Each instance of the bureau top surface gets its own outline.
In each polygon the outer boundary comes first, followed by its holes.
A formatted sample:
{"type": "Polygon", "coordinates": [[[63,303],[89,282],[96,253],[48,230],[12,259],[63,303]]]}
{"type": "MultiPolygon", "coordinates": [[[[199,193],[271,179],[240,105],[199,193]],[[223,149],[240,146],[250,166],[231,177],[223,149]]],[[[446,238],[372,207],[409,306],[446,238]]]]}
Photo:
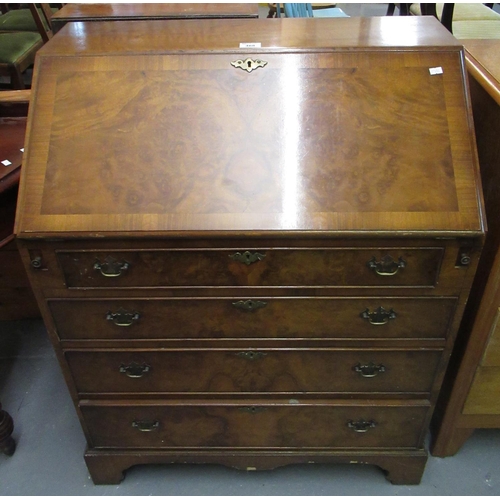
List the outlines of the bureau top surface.
{"type": "Polygon", "coordinates": [[[258,17],[258,5],[253,3],[100,3],[84,3],[76,4],[70,3],[65,5],[51,16],[53,21],[97,20],[140,19],[158,19],[201,17],[199,18],[222,17],[258,17]]]}
{"type": "Polygon", "coordinates": [[[478,234],[483,231],[481,195],[460,44],[431,18],[348,18],[334,19],[230,20],[74,23],[65,26],[39,53],[35,69],[16,227],[20,237],[51,235],[133,235],[214,234],[369,233],[433,234],[437,233],[478,234]],[[260,45],[249,48],[240,48],[240,43],[260,45]]]}

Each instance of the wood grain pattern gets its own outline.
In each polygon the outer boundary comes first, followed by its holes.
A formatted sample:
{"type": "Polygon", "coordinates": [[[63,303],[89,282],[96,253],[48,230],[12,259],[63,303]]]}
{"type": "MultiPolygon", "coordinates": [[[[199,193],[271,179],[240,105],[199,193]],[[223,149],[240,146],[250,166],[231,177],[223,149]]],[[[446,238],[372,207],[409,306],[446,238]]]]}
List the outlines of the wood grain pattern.
{"type": "Polygon", "coordinates": [[[216,287],[356,287],[399,287],[404,286],[433,287],[437,281],[444,249],[436,248],[391,248],[382,250],[377,248],[362,249],[344,248],[325,249],[305,248],[293,250],[261,248],[248,250],[262,256],[260,261],[248,264],[234,260],[231,256],[245,253],[244,249],[188,249],[181,251],[150,251],[128,252],[119,251],[105,252],[99,251],[85,252],[57,252],[57,258],[65,276],[66,285],[70,288],[216,287]],[[386,257],[397,266],[401,259],[405,264],[405,268],[395,268],[395,275],[382,276],[369,266],[369,262],[381,263],[386,257]],[[101,266],[107,259],[128,266],[115,277],[104,276],[102,271],[95,268],[96,263],[101,266]]]}
{"type": "Polygon", "coordinates": [[[357,448],[384,447],[396,447],[415,448],[419,446],[423,420],[427,411],[427,406],[396,404],[385,407],[351,403],[347,406],[317,403],[313,405],[256,403],[252,406],[264,411],[247,412],[248,405],[244,401],[235,404],[187,405],[170,404],[150,406],[146,404],[133,407],[108,405],[102,406],[83,406],[82,411],[92,436],[91,441],[95,448],[154,448],[204,447],[246,448],[250,447],[291,449],[301,447],[311,447],[323,449],[344,447],[357,448]],[[375,420],[377,426],[365,433],[357,433],[347,426],[348,421],[375,420]],[[159,421],[158,431],[142,432],[131,426],[134,421],[159,421]]]}
{"type": "Polygon", "coordinates": [[[281,63],[268,56],[269,66],[253,75],[228,70],[231,58],[225,57],[212,61],[205,55],[198,64],[195,57],[190,58],[194,67],[173,72],[181,61],[160,61],[167,71],[142,71],[93,74],[67,72],[58,82],[41,210],[40,215],[75,214],[225,214],[252,213],[258,225],[258,214],[280,213],[284,216],[320,212],[458,212],[447,120],[441,80],[432,78],[421,69],[395,68],[390,71],[399,85],[380,95],[386,81],[387,67],[347,68],[337,70],[315,69],[323,65],[318,61],[288,58],[290,65],[298,67],[294,75],[302,75],[291,91],[281,63]],[[408,186],[420,187],[411,198],[407,196],[408,186]],[[427,97],[425,103],[417,97],[424,87],[427,97]],[[145,163],[150,167],[148,175],[137,166],[145,163]],[[294,105],[303,88],[310,90],[294,105]],[[410,135],[413,140],[402,145],[402,138],[410,135]],[[220,70],[197,69],[213,65],[220,70]],[[425,116],[428,107],[434,110],[431,117],[425,116]],[[330,123],[330,115],[342,126],[330,123]],[[437,164],[439,168],[429,169],[429,164],[437,164]],[[255,116],[256,107],[263,111],[255,116]],[[423,152],[420,145],[428,143],[423,152]]]}
{"type": "MultiPolygon", "coordinates": [[[[268,65],[249,74],[229,65],[244,53],[211,55],[152,55],[146,57],[127,55],[127,43],[118,57],[77,50],[88,57],[54,58],[51,50],[40,59],[41,79],[37,93],[37,116],[33,118],[25,177],[27,187],[17,227],[18,234],[46,233],[144,231],[154,232],[211,231],[397,231],[452,230],[477,233],[483,229],[477,214],[481,204],[477,191],[475,157],[463,95],[459,50],[422,53],[417,57],[410,52],[369,53],[340,51],[328,54],[287,54],[286,61],[274,50],[245,54],[266,60],[268,65]],[[443,75],[430,75],[429,67],[442,66],[443,75]],[[148,174],[137,167],[148,164],[148,174]],[[425,102],[417,97],[425,91],[425,102]]],[[[221,44],[206,38],[206,50],[222,50],[221,44]]],[[[225,32],[226,25],[214,24],[213,29],[225,32]]],[[[308,25],[321,33],[322,23],[308,25]]]]}
{"type": "Polygon", "coordinates": [[[296,350],[282,349],[252,349],[248,351],[220,349],[213,350],[113,351],[66,351],[65,355],[80,394],[90,397],[94,394],[117,393],[187,393],[191,395],[222,393],[227,397],[232,393],[278,394],[303,392],[336,394],[341,393],[420,393],[421,397],[430,394],[436,371],[442,352],[438,350],[402,351],[376,350],[316,350],[309,348],[296,350]],[[138,378],[131,378],[119,371],[121,366],[125,368],[133,364],[149,366],[149,371],[138,378]],[[383,365],[383,372],[375,372],[373,378],[364,377],[354,369],[357,365],[383,365]]]}
{"type": "MultiPolygon", "coordinates": [[[[425,257],[416,264],[423,271],[434,273],[433,269],[439,272],[439,277],[434,286],[400,287],[404,282],[400,276],[374,276],[370,287],[363,283],[357,289],[338,286],[314,287],[314,295],[331,295],[333,288],[337,296],[370,295],[392,294],[411,296],[430,295],[438,297],[460,295],[463,286],[467,286],[473,275],[469,271],[475,267],[481,253],[481,240],[441,238],[437,239],[383,238],[326,238],[317,233],[309,239],[297,238],[291,233],[288,238],[269,238],[217,239],[179,238],[140,239],[126,238],[123,249],[119,249],[115,239],[68,239],[63,242],[17,239],[25,258],[32,283],[45,289],[53,296],[64,297],[85,297],[85,289],[68,288],[59,257],[66,254],[69,266],[73,255],[80,258],[85,257],[86,274],[70,266],[74,278],[79,280],[87,274],[101,276],[93,270],[95,262],[91,257],[98,254],[105,259],[111,255],[141,256],[144,251],[148,255],[181,255],[184,250],[201,253],[206,251],[215,256],[229,260],[229,255],[249,249],[262,252],[264,248],[280,255],[279,249],[289,256],[312,255],[318,257],[329,255],[337,256],[329,263],[323,260],[323,266],[329,265],[329,274],[335,273],[335,258],[348,265],[350,272],[365,272],[366,262],[374,257],[379,258],[389,255],[398,260],[394,250],[405,251],[413,259],[418,256],[425,257]],[[457,266],[457,260],[464,250],[471,259],[471,266],[457,266]],[[436,249],[443,249],[444,253],[439,268],[434,267],[437,262],[431,257],[436,255],[436,249]],[[42,265],[38,270],[29,264],[35,258],[40,258],[42,265]],[[365,256],[367,261],[354,258],[361,255],[365,256]],[[391,287],[391,282],[400,285],[391,287]],[[305,255],[303,249],[309,249],[305,255]],[[343,251],[347,251],[343,258],[343,251]]],[[[252,296],[311,296],[311,289],[283,287],[279,284],[263,289],[256,286],[252,288],[252,296]]],[[[195,288],[169,287],[168,296],[199,296],[200,292],[194,283],[187,283],[195,288]]],[[[233,296],[240,293],[233,288],[203,288],[204,296],[233,296]]],[[[109,290],[111,297],[124,296],[118,285],[109,284],[105,287],[95,287],[102,294],[109,290]]],[[[165,296],[167,289],[148,287],[148,296],[165,296]]],[[[144,296],[140,288],[125,287],[126,295],[144,296]]],[[[230,272],[225,263],[223,279],[235,279],[239,273],[230,272]]],[[[235,269],[242,269],[243,277],[251,272],[246,265],[234,262],[235,269]]],[[[100,277],[87,282],[105,284],[109,278],[100,277]]],[[[291,275],[303,276],[303,271],[296,268],[291,275]]],[[[308,266],[304,259],[295,259],[295,263],[308,266]]],[[[279,268],[275,267],[274,278],[280,277],[279,268]]],[[[340,279],[343,283],[352,278],[342,275],[340,279]]],[[[210,275],[210,269],[203,269],[203,275],[210,275]]],[[[156,282],[166,279],[159,274],[156,282]]],[[[285,278],[290,279],[287,274],[281,273],[285,278]]],[[[414,274],[414,279],[423,282],[414,274]]]]}
{"type": "MultiPolygon", "coordinates": [[[[419,52],[434,51],[438,48],[457,50],[462,46],[437,20],[430,17],[425,19],[409,16],[403,17],[386,17],[319,19],[292,18],[288,19],[256,19],[250,20],[226,19],[219,21],[206,19],[185,21],[181,20],[159,21],[153,23],[146,21],[130,21],[126,23],[106,22],[78,24],[68,23],[49,44],[42,48],[41,55],[86,55],[122,53],[167,53],[171,51],[206,51],[211,48],[219,50],[239,50],[239,44],[248,40],[259,42],[263,48],[271,48],[281,50],[310,50],[319,49],[331,51],[343,48],[378,48],[385,49],[418,47],[419,52]]],[[[253,49],[242,49],[242,53],[252,54],[253,49]]]]}
{"type": "Polygon", "coordinates": [[[47,301],[61,340],[82,339],[102,340],[107,339],[123,340],[144,339],[219,339],[244,338],[341,338],[345,339],[360,338],[415,338],[444,339],[456,306],[456,299],[381,297],[346,298],[318,297],[301,298],[265,297],[257,298],[266,306],[254,311],[247,311],[236,308],[233,304],[247,300],[247,297],[217,298],[162,299],[149,297],[144,299],[52,300],[47,301]],[[396,318],[383,325],[373,325],[361,316],[368,308],[371,313],[380,307],[394,311],[396,318]],[[138,313],[139,319],[127,327],[122,327],[107,319],[108,313],[115,313],[121,309],[130,314],[138,313]]]}
{"type": "Polygon", "coordinates": [[[174,462],[208,462],[240,467],[270,468],[295,462],[369,462],[388,470],[391,482],[419,482],[425,463],[424,439],[479,259],[484,233],[483,205],[461,47],[433,18],[311,19],[70,23],[41,51],[34,74],[32,110],[28,122],[28,145],[16,226],[21,252],[89,445],[85,460],[96,483],[119,481],[123,470],[137,463],[174,462]],[[250,73],[230,64],[248,57],[261,61],[250,73]],[[241,40],[261,43],[259,50],[239,48],[241,40]],[[379,307],[389,308],[389,317],[369,315],[379,307]]]}

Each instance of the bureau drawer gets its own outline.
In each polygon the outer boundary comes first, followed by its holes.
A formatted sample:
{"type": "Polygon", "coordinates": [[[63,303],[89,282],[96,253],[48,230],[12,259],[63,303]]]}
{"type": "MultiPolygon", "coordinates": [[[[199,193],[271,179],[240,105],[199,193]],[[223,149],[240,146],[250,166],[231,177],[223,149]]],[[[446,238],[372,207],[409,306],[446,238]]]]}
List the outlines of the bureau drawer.
{"type": "Polygon", "coordinates": [[[138,351],[126,350],[67,351],[65,354],[79,394],[134,393],[287,393],[292,392],[315,393],[368,393],[373,392],[396,393],[430,393],[437,367],[441,357],[441,350],[381,350],[309,349],[276,349],[254,350],[221,349],[201,350],[184,350],[138,351]]]}
{"type": "Polygon", "coordinates": [[[125,251],[117,250],[97,250],[81,251],[57,250],[57,256],[65,278],[66,285],[70,288],[130,288],[169,287],[353,287],[361,286],[376,287],[435,287],[444,251],[443,247],[433,248],[328,248],[274,249],[264,248],[248,250],[232,249],[202,249],[125,251]]]}
{"type": "Polygon", "coordinates": [[[303,404],[275,403],[234,404],[173,402],[159,405],[121,406],[115,405],[91,406],[80,406],[90,435],[91,446],[101,448],[182,448],[187,447],[206,448],[336,448],[415,448],[421,446],[421,436],[428,409],[426,405],[420,406],[401,405],[385,406],[325,403],[303,404]]]}
{"type": "Polygon", "coordinates": [[[95,300],[67,299],[53,299],[47,301],[61,340],[72,339],[103,339],[246,338],[445,338],[456,305],[456,298],[393,298],[389,297],[347,298],[314,297],[304,298],[288,297],[284,298],[266,297],[256,299],[236,298],[106,299],[95,300]]]}

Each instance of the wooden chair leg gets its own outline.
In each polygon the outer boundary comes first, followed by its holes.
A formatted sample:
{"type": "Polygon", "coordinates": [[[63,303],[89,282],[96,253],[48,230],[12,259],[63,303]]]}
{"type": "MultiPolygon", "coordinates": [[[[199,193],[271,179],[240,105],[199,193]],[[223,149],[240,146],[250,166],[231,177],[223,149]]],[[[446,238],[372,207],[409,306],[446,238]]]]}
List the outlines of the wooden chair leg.
{"type": "Polygon", "coordinates": [[[14,439],[11,437],[14,427],[13,421],[10,415],[6,411],[2,410],[1,402],[0,405],[0,452],[1,452],[11,457],[14,453],[16,446],[14,439]]]}
{"type": "Polygon", "coordinates": [[[12,88],[16,90],[20,90],[25,89],[25,86],[22,74],[17,67],[12,67],[10,71],[11,75],[11,82],[12,88]]]}

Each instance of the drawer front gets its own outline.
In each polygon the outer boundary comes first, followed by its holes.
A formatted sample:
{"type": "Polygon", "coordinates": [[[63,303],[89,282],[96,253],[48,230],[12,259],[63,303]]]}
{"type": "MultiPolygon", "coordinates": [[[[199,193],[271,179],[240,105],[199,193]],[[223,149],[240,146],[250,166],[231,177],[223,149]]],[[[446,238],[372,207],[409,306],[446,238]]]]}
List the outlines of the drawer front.
{"type": "Polygon", "coordinates": [[[182,448],[187,447],[206,448],[245,448],[249,447],[268,448],[364,448],[368,447],[415,448],[420,446],[421,434],[428,408],[424,406],[363,406],[271,404],[266,405],[254,404],[229,405],[225,404],[199,404],[188,405],[183,403],[154,406],[85,406],[81,408],[90,436],[92,446],[100,448],[182,448]]]}
{"type": "Polygon", "coordinates": [[[95,339],[260,338],[445,338],[456,304],[456,299],[452,298],[335,298],[257,298],[240,297],[236,298],[154,299],[49,300],[48,305],[52,313],[60,339],[95,339]]]}
{"type": "Polygon", "coordinates": [[[123,351],[67,351],[65,355],[79,392],[88,394],[97,393],[258,393],[266,392],[279,393],[289,392],[326,393],[346,392],[429,393],[441,355],[439,350],[400,351],[382,350],[348,350],[336,349],[308,350],[304,349],[232,350],[216,350],[123,351]]]}
{"type": "Polygon", "coordinates": [[[127,251],[57,251],[57,256],[65,277],[66,285],[70,288],[127,288],[160,287],[353,287],[361,286],[376,287],[432,287],[436,284],[444,249],[439,248],[374,248],[292,249],[253,249],[248,251],[239,249],[219,249],[127,251]]]}

